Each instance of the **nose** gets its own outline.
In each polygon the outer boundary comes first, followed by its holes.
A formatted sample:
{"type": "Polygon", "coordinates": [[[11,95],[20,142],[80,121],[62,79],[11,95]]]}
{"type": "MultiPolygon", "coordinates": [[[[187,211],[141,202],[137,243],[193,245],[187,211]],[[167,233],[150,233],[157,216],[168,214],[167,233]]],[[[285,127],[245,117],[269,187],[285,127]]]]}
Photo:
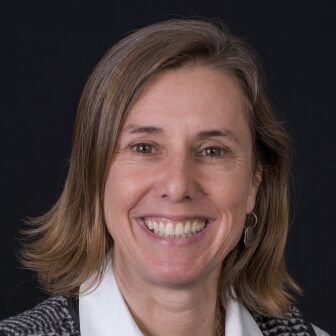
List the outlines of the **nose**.
{"type": "Polygon", "coordinates": [[[193,200],[195,196],[200,189],[197,179],[196,169],[195,168],[187,157],[183,158],[179,157],[179,158],[170,159],[166,166],[162,170],[161,178],[158,187],[159,193],[161,197],[171,201],[172,202],[184,202],[193,200]]]}

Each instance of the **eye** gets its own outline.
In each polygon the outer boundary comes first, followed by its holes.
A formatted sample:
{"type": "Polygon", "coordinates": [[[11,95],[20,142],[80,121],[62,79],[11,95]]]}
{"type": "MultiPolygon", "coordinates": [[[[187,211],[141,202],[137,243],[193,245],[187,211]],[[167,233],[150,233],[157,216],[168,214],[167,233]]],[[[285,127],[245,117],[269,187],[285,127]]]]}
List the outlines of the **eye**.
{"type": "Polygon", "coordinates": [[[153,151],[153,145],[146,143],[138,143],[131,146],[130,146],[134,152],[142,154],[151,154],[153,151]]]}
{"type": "Polygon", "coordinates": [[[218,157],[222,157],[228,153],[228,150],[225,148],[213,146],[209,147],[207,147],[203,149],[199,152],[201,156],[218,157]]]}

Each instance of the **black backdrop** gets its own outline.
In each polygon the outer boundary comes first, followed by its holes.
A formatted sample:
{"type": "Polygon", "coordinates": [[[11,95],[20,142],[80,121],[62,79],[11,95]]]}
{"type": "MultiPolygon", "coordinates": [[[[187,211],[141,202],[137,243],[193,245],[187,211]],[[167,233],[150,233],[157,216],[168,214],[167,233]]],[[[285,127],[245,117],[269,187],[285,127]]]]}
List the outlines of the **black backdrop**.
{"type": "Polygon", "coordinates": [[[61,190],[66,173],[71,141],[71,135],[77,102],[86,79],[95,64],[107,49],[129,31],[160,20],[185,16],[217,17],[222,19],[233,32],[243,37],[255,47],[263,60],[267,73],[269,90],[278,115],[292,136],[296,150],[292,186],[293,200],[291,225],[286,256],[290,272],[306,292],[304,298],[298,298],[301,307],[309,319],[332,334],[336,332],[336,327],[333,323],[336,279],[335,246],[336,229],[335,194],[336,181],[335,94],[335,7],[331,1],[257,1],[239,0],[208,2],[182,0],[163,3],[133,0],[89,3],[69,1],[65,5],[55,1],[21,1],[3,2],[0,6],[4,35],[1,41],[1,81],[3,85],[0,110],[1,144],[0,188],[1,230],[0,258],[1,270],[0,303],[0,319],[33,306],[46,296],[38,287],[33,274],[21,268],[17,258],[20,231],[24,217],[41,215],[54,203],[61,190]]]}

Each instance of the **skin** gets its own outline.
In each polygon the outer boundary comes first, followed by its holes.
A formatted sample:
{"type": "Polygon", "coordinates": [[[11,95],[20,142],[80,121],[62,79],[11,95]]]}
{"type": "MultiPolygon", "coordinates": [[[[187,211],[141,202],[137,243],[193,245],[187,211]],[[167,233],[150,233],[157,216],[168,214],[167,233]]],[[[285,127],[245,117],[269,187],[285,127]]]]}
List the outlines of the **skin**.
{"type": "Polygon", "coordinates": [[[216,321],[215,317],[217,284],[223,260],[237,244],[241,237],[246,217],[253,209],[260,176],[254,174],[252,167],[252,141],[247,119],[246,103],[238,81],[232,76],[201,65],[174,70],[167,70],[158,74],[151,79],[130,111],[118,141],[115,159],[110,168],[105,189],[104,205],[107,227],[114,241],[113,269],[119,286],[133,316],[144,334],[157,336],[172,335],[216,335],[216,321]],[[151,233],[141,224],[140,218],[154,215],[158,217],[181,216],[204,216],[211,219],[205,230],[193,237],[181,238],[160,238],[151,233]],[[197,135],[204,130],[225,130],[225,136],[211,135],[201,138],[197,135]],[[156,132],[134,132],[138,126],[159,128],[156,132]]]}

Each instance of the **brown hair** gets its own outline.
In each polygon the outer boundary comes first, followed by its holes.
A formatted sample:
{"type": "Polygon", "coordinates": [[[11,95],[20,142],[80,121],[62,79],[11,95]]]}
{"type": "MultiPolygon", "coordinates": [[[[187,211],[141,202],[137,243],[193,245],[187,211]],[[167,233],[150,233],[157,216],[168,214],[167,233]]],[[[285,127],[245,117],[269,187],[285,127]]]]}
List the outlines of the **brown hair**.
{"type": "Polygon", "coordinates": [[[52,293],[67,295],[75,294],[82,282],[94,274],[100,279],[106,260],[106,255],[114,243],[106,228],[103,213],[103,197],[106,176],[111,163],[118,136],[129,110],[142,88],[150,77],[164,69],[195,65],[209,66],[217,70],[231,73],[238,79],[248,102],[250,126],[253,137],[255,168],[262,171],[262,179],[258,192],[254,211],[258,217],[258,224],[255,231],[255,239],[251,247],[247,248],[240,242],[224,260],[219,287],[219,298],[225,306],[227,289],[232,285],[240,300],[253,312],[281,317],[289,310],[292,297],[289,290],[300,291],[285,269],[284,251],[288,225],[288,181],[291,153],[288,135],[274,117],[264,87],[264,77],[257,57],[252,49],[243,41],[225,31],[220,25],[202,20],[185,19],[160,22],[134,32],[113,46],[99,62],[86,84],[79,105],[75,124],[69,170],[63,191],[54,207],[46,214],[30,221],[31,225],[27,234],[34,239],[24,251],[25,265],[36,271],[43,287],[52,293]]]}

